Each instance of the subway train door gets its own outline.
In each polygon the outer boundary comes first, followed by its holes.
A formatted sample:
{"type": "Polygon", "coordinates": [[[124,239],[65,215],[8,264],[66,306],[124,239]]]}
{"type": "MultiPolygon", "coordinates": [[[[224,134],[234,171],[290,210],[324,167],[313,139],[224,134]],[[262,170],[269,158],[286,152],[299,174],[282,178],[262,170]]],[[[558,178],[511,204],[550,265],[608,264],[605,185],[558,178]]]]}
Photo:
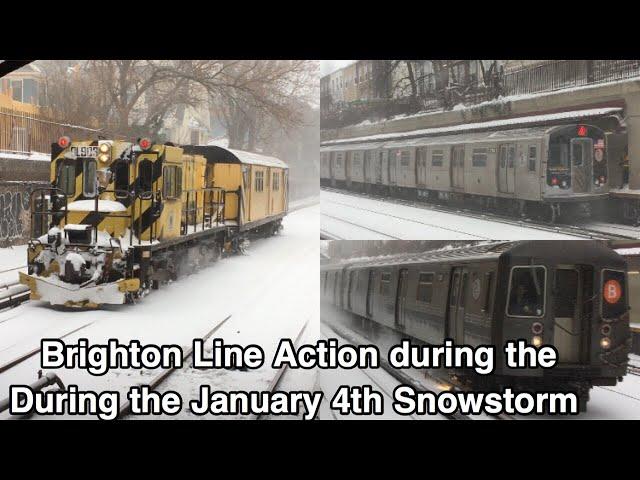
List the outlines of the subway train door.
{"type": "Polygon", "coordinates": [[[589,191],[593,176],[593,140],[590,138],[571,138],[572,184],[574,193],[584,193],[589,191]]]}
{"type": "Polygon", "coordinates": [[[416,149],[416,184],[419,186],[423,186],[427,185],[427,151],[425,147],[416,149]]]}
{"type": "Polygon", "coordinates": [[[374,171],[374,182],[378,184],[382,183],[382,152],[374,151],[373,155],[374,171]]]}
{"type": "Polygon", "coordinates": [[[352,152],[347,152],[345,155],[345,179],[347,186],[351,186],[351,166],[352,152]]]}
{"type": "Polygon", "coordinates": [[[396,328],[403,330],[405,329],[405,305],[407,289],[408,274],[408,270],[406,268],[399,271],[398,281],[398,285],[396,293],[395,323],[396,328]]]}
{"type": "Polygon", "coordinates": [[[451,153],[451,184],[453,188],[457,188],[461,189],[464,188],[464,146],[453,146],[451,153]]]}
{"type": "Polygon", "coordinates": [[[498,187],[500,192],[505,193],[514,193],[515,189],[515,166],[516,148],[514,144],[504,144],[499,146],[498,167],[498,187]]]}
{"type": "Polygon", "coordinates": [[[582,310],[582,306],[585,305],[583,296],[585,283],[580,271],[573,266],[558,267],[555,277],[554,294],[555,301],[553,343],[558,352],[558,361],[564,363],[580,363],[583,349],[581,344],[583,339],[584,323],[587,317],[582,310]]]}
{"type": "Polygon", "coordinates": [[[449,293],[449,304],[446,333],[446,337],[453,339],[456,344],[464,344],[464,324],[465,306],[466,292],[468,280],[468,269],[461,267],[454,267],[451,278],[449,293]]]}
{"type": "Polygon", "coordinates": [[[389,172],[389,184],[394,186],[397,182],[397,158],[396,151],[391,151],[388,158],[389,172]]]}
{"type": "Polygon", "coordinates": [[[373,311],[374,288],[375,280],[375,273],[374,269],[369,271],[368,281],[367,296],[366,313],[368,317],[372,317],[373,311]]]}

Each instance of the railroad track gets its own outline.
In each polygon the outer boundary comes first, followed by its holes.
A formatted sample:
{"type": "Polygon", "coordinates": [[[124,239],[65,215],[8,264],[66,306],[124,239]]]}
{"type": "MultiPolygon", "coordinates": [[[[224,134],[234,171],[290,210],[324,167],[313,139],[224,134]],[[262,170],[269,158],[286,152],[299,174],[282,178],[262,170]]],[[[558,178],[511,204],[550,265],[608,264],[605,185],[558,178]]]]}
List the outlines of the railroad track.
{"type": "MultiPolygon", "coordinates": [[[[430,392],[437,395],[439,392],[435,391],[402,371],[391,366],[384,358],[380,358],[380,365],[382,369],[402,384],[411,386],[417,392],[430,392]]],[[[361,343],[354,335],[345,328],[336,326],[335,324],[330,324],[325,322],[323,324],[346,342],[356,346],[361,343]]],[[[455,412],[451,414],[440,414],[450,420],[471,420],[472,418],[459,412],[455,412]]],[[[510,420],[514,417],[503,414],[493,417],[500,420],[510,420]]],[[[459,390],[455,385],[448,384],[449,390],[459,390]]],[[[432,379],[437,382],[443,383],[441,379],[432,379]]]]}
{"type": "MultiPolygon", "coordinates": [[[[18,365],[37,354],[41,352],[41,346],[39,346],[11,360],[6,362],[0,366],[0,374],[5,372],[18,365]]],[[[89,322],[81,326],[73,329],[62,335],[56,338],[60,340],[65,338],[93,324],[93,322],[89,322]]]]}
{"type": "MultiPolygon", "coordinates": [[[[157,390],[159,386],[163,384],[172,374],[176,372],[179,368],[174,367],[165,370],[152,378],[150,382],[145,385],[151,390],[157,390]]],[[[278,370],[267,388],[268,392],[273,392],[281,381],[287,368],[283,368],[278,370]]],[[[209,338],[223,325],[232,317],[229,315],[210,330],[200,337],[204,343],[209,338]]],[[[131,403],[127,400],[119,409],[118,419],[122,419],[131,414],[131,403]]],[[[183,348],[183,363],[187,363],[193,352],[193,344],[187,348],[183,348]]],[[[296,338],[294,344],[297,348],[305,330],[308,324],[308,321],[303,325],[296,338]]],[[[261,419],[263,415],[254,415],[250,418],[257,420],[261,419]]]]}
{"type": "MultiPolygon", "coordinates": [[[[600,222],[592,222],[591,227],[587,224],[572,225],[566,224],[552,224],[530,219],[520,219],[482,210],[475,210],[468,208],[460,208],[389,197],[381,195],[356,192],[327,187],[322,187],[320,190],[390,203],[439,212],[469,217],[526,228],[533,228],[559,234],[564,234],[582,238],[598,240],[606,240],[617,239],[624,240],[640,238],[640,231],[629,226],[614,224],[608,224],[600,222]],[[607,228],[618,230],[619,233],[602,231],[607,228]],[[600,228],[595,230],[594,225],[600,228]]],[[[358,208],[351,205],[348,205],[353,208],[358,208]]]]}
{"type": "MultiPolygon", "coordinates": [[[[284,375],[288,369],[288,365],[278,370],[276,374],[270,383],[267,389],[270,393],[276,390],[284,375]]],[[[308,319],[303,325],[296,338],[294,341],[294,345],[296,349],[300,346],[299,344],[305,331],[308,324],[308,319]]],[[[260,420],[263,416],[261,413],[257,415],[253,415],[252,419],[256,420],[260,420]]]]}
{"type": "MultiPolygon", "coordinates": [[[[163,371],[151,379],[152,380],[145,385],[151,390],[155,390],[176,371],[180,369],[176,367],[172,367],[163,371]]],[[[202,336],[200,337],[204,343],[211,336],[230,319],[232,315],[229,315],[219,322],[202,336]]],[[[118,417],[120,419],[128,416],[131,412],[131,405],[129,400],[126,400],[121,406],[119,410],[118,417]]],[[[183,349],[183,363],[187,361],[193,352],[193,343],[188,347],[183,349]]]]}
{"type": "MultiPolygon", "coordinates": [[[[360,229],[365,230],[381,235],[387,239],[396,240],[400,239],[400,237],[396,237],[371,228],[369,227],[365,227],[361,225],[347,220],[327,214],[323,213],[322,216],[347,224],[354,226],[360,229]]],[[[334,234],[329,234],[332,238],[330,239],[341,239],[339,238],[335,238],[334,234]]]]}

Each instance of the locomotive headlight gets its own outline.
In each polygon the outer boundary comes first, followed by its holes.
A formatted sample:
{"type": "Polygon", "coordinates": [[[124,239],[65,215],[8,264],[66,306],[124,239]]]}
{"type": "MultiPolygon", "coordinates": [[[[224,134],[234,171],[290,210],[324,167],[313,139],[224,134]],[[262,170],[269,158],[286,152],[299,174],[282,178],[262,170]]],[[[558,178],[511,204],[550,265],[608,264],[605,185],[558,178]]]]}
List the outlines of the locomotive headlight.
{"type": "Polygon", "coordinates": [[[108,153],[110,149],[109,145],[107,143],[103,143],[99,145],[99,151],[102,153],[108,153]]]}
{"type": "Polygon", "coordinates": [[[602,349],[607,350],[611,347],[611,340],[607,337],[603,337],[600,341],[600,345],[602,349]]]}
{"type": "Polygon", "coordinates": [[[532,341],[532,345],[536,347],[538,347],[542,345],[543,341],[541,336],[535,335],[537,336],[533,336],[532,341]]]}
{"type": "Polygon", "coordinates": [[[109,155],[105,153],[101,153],[103,154],[100,154],[98,158],[99,158],[100,162],[107,162],[109,159],[109,155]]]}

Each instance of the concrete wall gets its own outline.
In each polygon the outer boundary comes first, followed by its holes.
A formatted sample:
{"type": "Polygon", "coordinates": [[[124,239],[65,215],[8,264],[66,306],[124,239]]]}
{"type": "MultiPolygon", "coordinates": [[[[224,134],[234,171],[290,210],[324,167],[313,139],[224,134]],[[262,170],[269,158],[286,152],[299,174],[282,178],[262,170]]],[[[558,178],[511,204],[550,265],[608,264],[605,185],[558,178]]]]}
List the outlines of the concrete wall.
{"type": "Polygon", "coordinates": [[[29,194],[35,188],[49,185],[49,162],[18,159],[3,159],[0,153],[0,247],[24,243],[30,238],[30,231],[29,194]]]}

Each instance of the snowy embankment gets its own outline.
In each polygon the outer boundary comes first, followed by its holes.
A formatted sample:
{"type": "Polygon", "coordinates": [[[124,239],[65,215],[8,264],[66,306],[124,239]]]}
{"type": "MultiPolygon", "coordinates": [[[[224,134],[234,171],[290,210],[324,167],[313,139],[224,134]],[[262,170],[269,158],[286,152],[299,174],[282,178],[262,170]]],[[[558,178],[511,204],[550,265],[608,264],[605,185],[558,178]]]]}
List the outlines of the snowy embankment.
{"type": "MultiPolygon", "coordinates": [[[[135,305],[114,306],[96,311],[70,311],[52,308],[41,302],[32,301],[0,314],[0,364],[37,346],[41,338],[61,335],[82,324],[93,322],[90,326],[64,339],[67,344],[73,344],[80,338],[87,338],[91,344],[104,343],[112,337],[124,344],[135,338],[143,344],[176,344],[186,347],[227,316],[233,315],[215,334],[227,344],[258,344],[265,350],[265,365],[256,371],[177,371],[165,386],[178,391],[188,397],[202,382],[224,390],[246,389],[259,390],[266,388],[275,372],[270,368],[271,358],[280,339],[297,335],[305,321],[309,321],[305,337],[308,342],[318,337],[319,325],[319,281],[318,268],[319,246],[317,238],[320,207],[314,206],[292,212],[284,220],[284,230],[277,236],[252,242],[246,254],[229,257],[197,273],[161,288],[135,305]]],[[[57,373],[65,384],[76,384],[81,389],[105,390],[110,389],[120,392],[122,402],[129,387],[135,384],[147,382],[160,371],[113,370],[98,378],[81,369],[58,369],[57,373]]],[[[10,384],[29,384],[36,380],[40,366],[38,355],[0,375],[0,398],[7,397],[10,384]]],[[[314,379],[306,372],[300,372],[299,380],[287,379],[292,388],[312,388],[314,379]]]]}
{"type": "Polygon", "coordinates": [[[443,212],[431,209],[427,206],[423,208],[404,205],[396,203],[327,191],[321,191],[321,230],[326,233],[347,240],[389,239],[394,238],[408,240],[556,240],[576,238],[568,235],[462,215],[443,212]]]}
{"type": "Polygon", "coordinates": [[[28,245],[20,245],[2,248],[0,248],[0,288],[4,285],[13,283],[18,281],[18,272],[22,270],[26,272],[27,255],[26,250],[28,245]]]}

